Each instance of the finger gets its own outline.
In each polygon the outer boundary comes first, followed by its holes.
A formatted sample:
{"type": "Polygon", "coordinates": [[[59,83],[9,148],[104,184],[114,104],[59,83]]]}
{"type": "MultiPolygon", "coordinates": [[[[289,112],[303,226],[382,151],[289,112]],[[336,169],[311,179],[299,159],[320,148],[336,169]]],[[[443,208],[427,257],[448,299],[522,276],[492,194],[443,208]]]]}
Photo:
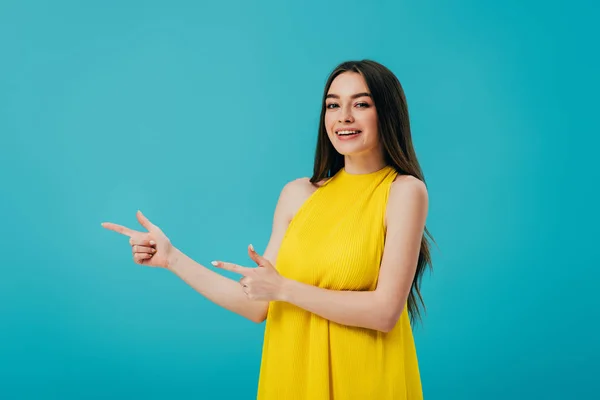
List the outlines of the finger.
{"type": "Polygon", "coordinates": [[[151,254],[143,253],[138,253],[134,254],[133,258],[136,263],[139,263],[143,261],[152,257],[152,255],[151,254]]]}
{"type": "Polygon", "coordinates": [[[130,237],[137,234],[142,232],[139,232],[120,225],[108,222],[105,222],[100,225],[105,228],[116,232],[130,237]]]}
{"type": "Polygon", "coordinates": [[[249,285],[246,279],[246,277],[242,277],[244,278],[240,279],[240,284],[242,287],[242,291],[247,295],[250,290],[249,285]]]}
{"type": "Polygon", "coordinates": [[[132,246],[132,252],[135,253],[147,253],[154,254],[156,251],[156,249],[152,247],[136,245],[132,246]]]}
{"type": "Polygon", "coordinates": [[[248,287],[248,286],[250,282],[250,278],[246,276],[243,276],[239,281],[240,284],[244,287],[248,287]]]}
{"type": "Polygon", "coordinates": [[[252,244],[248,245],[248,250],[250,258],[259,266],[265,267],[271,265],[269,261],[265,258],[256,252],[252,244]]]}
{"type": "Polygon", "coordinates": [[[138,245],[151,247],[151,246],[155,245],[155,242],[153,240],[147,239],[139,239],[131,238],[130,241],[129,240],[131,246],[138,245]]]}
{"type": "Polygon", "coordinates": [[[150,231],[151,230],[157,227],[149,221],[142,213],[139,209],[136,214],[136,216],[139,222],[142,226],[150,231]]]}
{"type": "Polygon", "coordinates": [[[211,264],[219,268],[233,272],[243,275],[246,275],[249,271],[253,270],[251,268],[243,267],[233,263],[224,262],[220,261],[212,261],[211,264]]]}

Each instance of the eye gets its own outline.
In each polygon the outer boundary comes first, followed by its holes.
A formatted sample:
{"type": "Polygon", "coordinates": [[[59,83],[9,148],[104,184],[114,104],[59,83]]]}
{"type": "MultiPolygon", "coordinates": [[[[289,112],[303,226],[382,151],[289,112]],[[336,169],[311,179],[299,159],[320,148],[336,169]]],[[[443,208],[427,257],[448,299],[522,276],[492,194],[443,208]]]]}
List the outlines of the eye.
{"type": "Polygon", "coordinates": [[[331,109],[335,107],[337,107],[339,106],[335,103],[329,103],[331,104],[327,104],[326,107],[326,108],[331,109]]]}
{"type": "Polygon", "coordinates": [[[365,108],[369,107],[369,104],[365,102],[361,102],[356,104],[358,106],[360,106],[360,108],[365,108]]]}

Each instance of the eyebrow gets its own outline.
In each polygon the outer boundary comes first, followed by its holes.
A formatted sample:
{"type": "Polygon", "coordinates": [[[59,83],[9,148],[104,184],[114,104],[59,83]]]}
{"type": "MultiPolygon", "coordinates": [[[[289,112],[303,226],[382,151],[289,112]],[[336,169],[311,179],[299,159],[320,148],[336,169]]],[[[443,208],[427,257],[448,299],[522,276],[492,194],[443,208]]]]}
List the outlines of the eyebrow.
{"type": "MultiPolygon", "coordinates": [[[[370,93],[366,92],[360,92],[362,93],[358,93],[351,96],[351,99],[355,99],[361,97],[371,97],[370,93]]],[[[340,97],[339,95],[333,94],[329,94],[326,96],[326,100],[328,98],[332,98],[339,99],[340,97]]]]}

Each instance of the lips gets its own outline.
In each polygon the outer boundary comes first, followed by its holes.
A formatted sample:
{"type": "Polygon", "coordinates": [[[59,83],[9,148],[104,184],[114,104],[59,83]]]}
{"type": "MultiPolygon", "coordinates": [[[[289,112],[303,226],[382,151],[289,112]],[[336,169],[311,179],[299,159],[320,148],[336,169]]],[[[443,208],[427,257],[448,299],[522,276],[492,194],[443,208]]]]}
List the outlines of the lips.
{"type": "Polygon", "coordinates": [[[352,131],[346,130],[340,130],[336,132],[335,136],[337,140],[337,141],[341,142],[352,141],[360,137],[362,132],[361,130],[352,131]]]}
{"type": "Polygon", "coordinates": [[[338,129],[335,131],[338,136],[350,136],[358,134],[359,134],[363,131],[356,129],[338,129]]]}

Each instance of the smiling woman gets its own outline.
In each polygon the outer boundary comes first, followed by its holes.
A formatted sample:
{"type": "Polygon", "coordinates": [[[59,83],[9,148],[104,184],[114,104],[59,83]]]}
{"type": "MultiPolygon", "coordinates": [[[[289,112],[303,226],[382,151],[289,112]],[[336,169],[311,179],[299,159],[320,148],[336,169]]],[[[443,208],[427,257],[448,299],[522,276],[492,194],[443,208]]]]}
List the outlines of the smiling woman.
{"type": "Polygon", "coordinates": [[[400,82],[389,69],[373,60],[344,62],[331,73],[325,87],[312,177],[291,180],[283,189],[275,209],[270,240],[262,256],[250,245],[247,252],[258,267],[250,268],[222,261],[213,261],[214,266],[243,275],[237,283],[197,263],[172,245],[166,235],[138,211],[138,220],[149,232],[139,232],[113,223],[103,223],[104,227],[129,236],[134,259],[139,264],[167,268],[213,302],[256,322],[266,321],[258,394],[259,400],[394,399],[422,399],[421,381],[411,325],[420,315],[418,302],[422,303],[418,282],[424,271],[431,263],[425,225],[428,208],[428,195],[422,172],[413,149],[406,101],[400,82]]]}

